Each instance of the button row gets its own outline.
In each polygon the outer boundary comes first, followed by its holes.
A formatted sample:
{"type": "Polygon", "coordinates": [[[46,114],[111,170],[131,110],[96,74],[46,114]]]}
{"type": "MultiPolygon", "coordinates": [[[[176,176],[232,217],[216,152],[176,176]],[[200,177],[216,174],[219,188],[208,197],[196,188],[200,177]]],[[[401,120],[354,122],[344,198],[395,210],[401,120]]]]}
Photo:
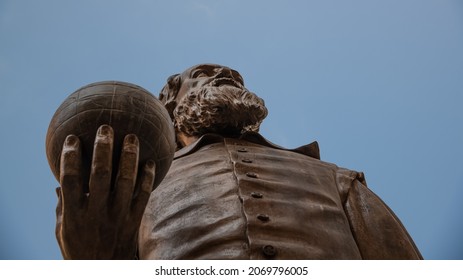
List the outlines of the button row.
{"type": "MultiPolygon", "coordinates": [[[[262,247],[262,253],[266,258],[271,259],[269,258],[274,258],[277,253],[277,251],[275,247],[271,245],[266,245],[262,247]]],[[[266,222],[270,221],[270,217],[266,214],[259,214],[255,217],[262,222],[266,222]]],[[[258,192],[252,192],[250,196],[256,199],[261,199],[263,198],[263,194],[258,192]]],[[[259,177],[257,173],[251,172],[246,172],[245,175],[250,178],[257,178],[259,177]]],[[[236,150],[241,153],[247,153],[248,151],[245,147],[241,147],[236,150]]],[[[253,163],[253,160],[247,158],[240,160],[245,163],[253,163]]]]}

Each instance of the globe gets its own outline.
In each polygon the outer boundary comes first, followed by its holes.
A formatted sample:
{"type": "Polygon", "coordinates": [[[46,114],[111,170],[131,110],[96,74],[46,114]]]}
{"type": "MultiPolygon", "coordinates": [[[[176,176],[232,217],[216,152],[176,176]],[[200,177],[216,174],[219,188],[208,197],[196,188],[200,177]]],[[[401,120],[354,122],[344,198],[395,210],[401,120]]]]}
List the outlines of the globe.
{"type": "MultiPolygon", "coordinates": [[[[55,178],[59,181],[61,151],[66,137],[71,134],[75,135],[81,140],[84,183],[88,182],[96,132],[100,126],[106,124],[112,126],[114,133],[113,170],[117,167],[124,137],[128,134],[136,134],[140,144],[139,169],[143,167],[147,160],[154,160],[156,164],[156,175],[153,189],[162,181],[170,167],[176,147],[174,130],[172,122],[168,113],[161,102],[149,92],[143,88],[133,84],[117,81],[104,81],[87,85],[79,89],[67,97],[54,114],[49,125],[46,138],[46,152],[48,161],[55,178]]],[[[117,174],[113,173],[113,181],[117,174]]]]}

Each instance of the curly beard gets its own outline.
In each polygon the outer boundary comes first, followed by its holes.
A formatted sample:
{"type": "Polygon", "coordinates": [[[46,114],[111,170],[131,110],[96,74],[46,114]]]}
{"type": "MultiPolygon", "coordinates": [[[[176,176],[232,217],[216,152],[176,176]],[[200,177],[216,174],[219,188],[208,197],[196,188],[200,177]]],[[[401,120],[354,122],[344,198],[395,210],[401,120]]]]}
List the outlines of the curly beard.
{"type": "Polygon", "coordinates": [[[267,115],[267,110],[263,100],[253,93],[244,88],[239,88],[232,86],[224,85],[219,87],[211,86],[205,86],[196,91],[190,93],[181,100],[174,111],[174,124],[177,131],[182,132],[189,136],[199,136],[208,133],[218,133],[224,135],[238,135],[248,131],[252,131],[257,132],[261,123],[267,115]]]}

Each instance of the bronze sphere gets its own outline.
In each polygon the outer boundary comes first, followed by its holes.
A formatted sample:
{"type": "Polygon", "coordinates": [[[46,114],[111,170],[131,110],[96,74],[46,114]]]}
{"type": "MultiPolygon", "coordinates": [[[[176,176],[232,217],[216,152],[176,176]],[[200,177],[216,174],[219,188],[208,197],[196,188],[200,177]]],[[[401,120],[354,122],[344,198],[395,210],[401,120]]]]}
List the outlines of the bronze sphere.
{"type": "Polygon", "coordinates": [[[117,167],[123,140],[126,134],[136,134],[139,140],[140,148],[139,166],[142,167],[147,160],[154,160],[156,164],[156,175],[154,188],[160,183],[170,168],[175,150],[175,137],[173,125],[168,113],[161,102],[145,89],[133,84],[117,81],[106,81],[87,85],[79,89],[66,98],[53,116],[48,129],[46,139],[46,151],[49,164],[54,175],[59,181],[60,157],[64,140],[70,133],[75,135],[81,140],[84,177],[84,181],[89,175],[95,137],[98,128],[104,124],[110,125],[114,131],[114,147],[113,166],[117,167]]]}

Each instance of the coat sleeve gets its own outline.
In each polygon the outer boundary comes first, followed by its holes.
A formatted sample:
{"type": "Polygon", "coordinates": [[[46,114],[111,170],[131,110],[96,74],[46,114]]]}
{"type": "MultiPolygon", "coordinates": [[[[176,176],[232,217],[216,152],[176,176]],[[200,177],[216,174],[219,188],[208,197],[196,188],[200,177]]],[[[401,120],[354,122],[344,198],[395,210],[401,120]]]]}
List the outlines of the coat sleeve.
{"type": "Polygon", "coordinates": [[[338,176],[338,183],[345,183],[341,190],[345,211],[350,224],[351,230],[363,259],[422,259],[422,256],[412,239],[398,218],[388,206],[375,194],[368,188],[364,179],[363,173],[344,170],[344,175],[338,176]],[[349,175],[345,176],[348,171],[349,175]]]}

